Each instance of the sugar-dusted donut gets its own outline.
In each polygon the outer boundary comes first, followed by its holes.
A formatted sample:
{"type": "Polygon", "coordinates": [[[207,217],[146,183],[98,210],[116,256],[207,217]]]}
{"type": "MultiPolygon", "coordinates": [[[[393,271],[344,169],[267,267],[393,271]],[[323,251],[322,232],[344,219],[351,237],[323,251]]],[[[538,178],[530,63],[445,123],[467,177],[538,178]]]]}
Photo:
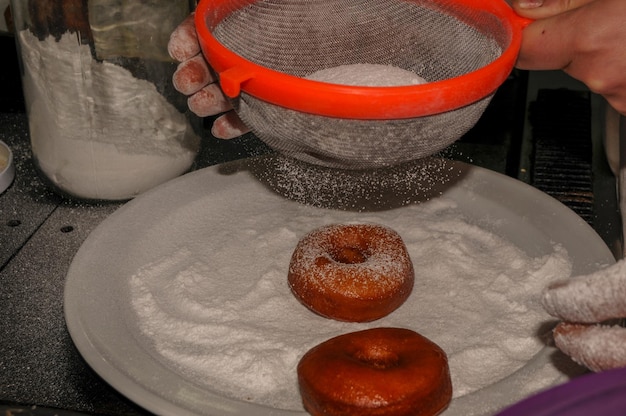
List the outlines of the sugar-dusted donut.
{"type": "Polygon", "coordinates": [[[342,416],[358,415],[395,416],[433,416],[445,409],[451,400],[452,388],[446,354],[439,346],[414,331],[400,328],[376,328],[342,335],[324,342],[308,351],[301,359],[297,368],[299,385],[304,407],[311,415],[342,416]]]}
{"type": "Polygon", "coordinates": [[[333,224],[324,226],[309,233],[298,243],[292,256],[288,274],[288,282],[295,296],[307,307],[320,315],[337,320],[355,322],[365,322],[375,320],[385,316],[400,306],[407,298],[412,290],[414,279],[413,267],[406,247],[398,233],[386,227],[372,224],[357,224],[345,225],[333,224]]]}

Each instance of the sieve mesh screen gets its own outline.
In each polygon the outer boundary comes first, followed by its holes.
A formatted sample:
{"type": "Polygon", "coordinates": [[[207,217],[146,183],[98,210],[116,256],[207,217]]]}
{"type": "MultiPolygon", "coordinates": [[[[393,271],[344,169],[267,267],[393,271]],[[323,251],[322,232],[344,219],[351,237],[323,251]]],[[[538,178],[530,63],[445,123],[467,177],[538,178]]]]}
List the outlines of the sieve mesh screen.
{"type": "MultiPolygon", "coordinates": [[[[212,29],[214,37],[227,48],[254,63],[288,74],[303,77],[322,69],[361,63],[391,65],[414,72],[430,82],[448,79],[477,70],[495,60],[507,46],[510,36],[507,29],[490,14],[479,10],[461,10],[450,1],[397,0],[262,0],[254,2],[238,0],[232,3],[233,10],[212,29]]],[[[233,103],[235,110],[256,135],[272,147],[299,159],[326,166],[349,168],[366,168],[392,165],[433,154],[455,141],[477,122],[491,96],[462,108],[431,116],[397,120],[350,120],[303,113],[268,103],[243,92],[233,103]]]]}

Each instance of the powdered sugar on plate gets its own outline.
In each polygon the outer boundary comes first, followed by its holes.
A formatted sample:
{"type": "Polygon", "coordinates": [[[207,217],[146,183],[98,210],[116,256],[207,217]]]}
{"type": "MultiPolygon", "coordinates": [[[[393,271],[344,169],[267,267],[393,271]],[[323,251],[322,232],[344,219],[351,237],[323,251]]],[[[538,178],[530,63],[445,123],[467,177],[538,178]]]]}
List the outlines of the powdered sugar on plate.
{"type": "MultiPolygon", "coordinates": [[[[190,380],[227,397],[283,409],[302,410],[296,377],[296,363],[307,350],[333,336],[372,327],[389,326],[411,328],[439,344],[448,353],[455,398],[459,398],[495,383],[520,369],[545,346],[541,325],[549,319],[539,304],[539,294],[548,281],[569,277],[572,267],[568,253],[557,243],[544,255],[532,256],[464,215],[455,201],[442,197],[393,209],[364,212],[324,209],[288,201],[270,192],[258,192],[258,183],[223,190],[211,196],[209,212],[206,199],[184,207],[145,236],[149,240],[176,230],[180,235],[167,254],[141,267],[130,279],[131,300],[140,334],[162,363],[190,380]],[[291,255],[299,239],[314,228],[331,223],[373,223],[387,226],[398,232],[404,240],[414,265],[416,278],[413,292],[403,306],[385,318],[366,324],[337,322],[313,314],[292,295],[287,283],[287,272],[291,255]],[[232,204],[245,194],[255,194],[244,203],[232,204]]],[[[551,373],[533,380],[533,388],[549,387],[559,375],[551,373]]]]}

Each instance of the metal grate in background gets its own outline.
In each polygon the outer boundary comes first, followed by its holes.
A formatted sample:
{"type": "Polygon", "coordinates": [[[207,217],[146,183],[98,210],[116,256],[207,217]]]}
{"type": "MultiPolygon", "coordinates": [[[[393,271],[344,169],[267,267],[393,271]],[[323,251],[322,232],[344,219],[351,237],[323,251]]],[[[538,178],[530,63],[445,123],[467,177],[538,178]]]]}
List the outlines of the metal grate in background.
{"type": "Polygon", "coordinates": [[[533,173],[531,179],[532,185],[555,198],[571,209],[593,226],[594,218],[594,204],[592,162],[591,105],[590,93],[563,89],[539,89],[536,101],[531,104],[529,118],[532,128],[533,151],[532,156],[533,173]]]}

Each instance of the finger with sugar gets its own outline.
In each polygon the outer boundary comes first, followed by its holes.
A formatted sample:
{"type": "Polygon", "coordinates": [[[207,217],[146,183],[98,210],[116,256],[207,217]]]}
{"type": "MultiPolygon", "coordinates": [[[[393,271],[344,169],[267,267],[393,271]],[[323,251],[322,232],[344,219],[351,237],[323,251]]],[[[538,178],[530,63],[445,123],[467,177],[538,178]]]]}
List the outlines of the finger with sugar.
{"type": "Polygon", "coordinates": [[[555,329],[553,334],[556,346],[575,361],[593,371],[597,372],[626,366],[626,328],[619,326],[592,325],[561,323],[555,329]]]}
{"type": "Polygon", "coordinates": [[[250,130],[239,118],[233,111],[230,111],[216,119],[212,127],[211,131],[214,137],[222,139],[232,139],[240,136],[250,131],[250,130]]]}
{"type": "Polygon", "coordinates": [[[172,80],[174,86],[176,90],[186,95],[194,94],[209,84],[215,82],[216,79],[212,73],[202,55],[198,55],[190,59],[181,63],[173,75],[172,80]]]}
{"type": "Polygon", "coordinates": [[[615,264],[592,274],[555,282],[548,287],[543,294],[542,303],[548,313],[565,321],[583,323],[595,323],[609,319],[626,317],[626,262],[622,260],[615,264]]]}
{"type": "Polygon", "coordinates": [[[182,62],[195,56],[200,53],[200,46],[197,37],[194,19],[194,14],[190,14],[172,33],[168,43],[168,52],[171,57],[179,62],[182,62]]]}
{"type": "Polygon", "coordinates": [[[197,116],[204,117],[219,114],[228,111],[232,109],[230,102],[226,99],[217,85],[215,83],[208,85],[188,98],[188,106],[197,116]]]}

